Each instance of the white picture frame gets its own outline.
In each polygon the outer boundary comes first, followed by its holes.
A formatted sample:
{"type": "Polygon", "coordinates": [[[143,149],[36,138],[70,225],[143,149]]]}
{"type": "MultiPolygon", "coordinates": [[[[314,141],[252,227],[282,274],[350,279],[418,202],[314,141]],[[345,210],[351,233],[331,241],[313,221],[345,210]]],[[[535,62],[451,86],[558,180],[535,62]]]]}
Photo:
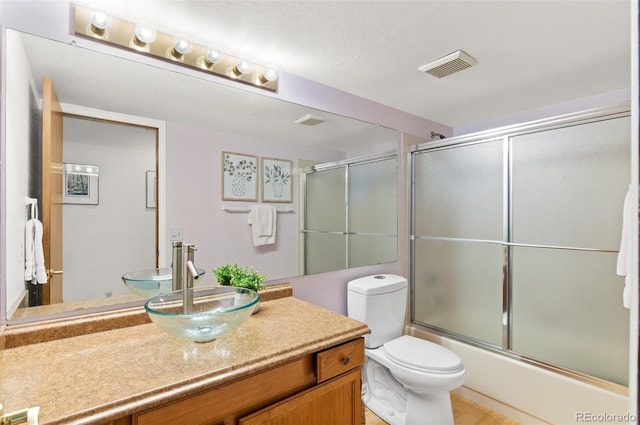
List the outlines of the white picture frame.
{"type": "Polygon", "coordinates": [[[65,163],[63,166],[62,192],[63,198],[63,204],[99,205],[99,167],[95,165],[65,163]]]}
{"type": "Polygon", "coordinates": [[[145,201],[145,205],[147,209],[155,209],[157,202],[157,190],[156,172],[152,170],[147,170],[145,174],[145,194],[146,198],[145,201]]]}

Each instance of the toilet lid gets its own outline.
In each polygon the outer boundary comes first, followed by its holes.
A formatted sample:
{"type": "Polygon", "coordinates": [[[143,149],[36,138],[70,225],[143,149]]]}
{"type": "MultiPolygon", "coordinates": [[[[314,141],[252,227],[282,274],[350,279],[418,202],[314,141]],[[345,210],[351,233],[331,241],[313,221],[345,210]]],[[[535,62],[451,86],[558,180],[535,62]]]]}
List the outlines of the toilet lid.
{"type": "Polygon", "coordinates": [[[462,370],[463,366],[459,357],[453,352],[437,344],[411,336],[405,335],[384,344],[384,349],[388,358],[401,365],[416,370],[434,373],[453,373],[462,370]]]}

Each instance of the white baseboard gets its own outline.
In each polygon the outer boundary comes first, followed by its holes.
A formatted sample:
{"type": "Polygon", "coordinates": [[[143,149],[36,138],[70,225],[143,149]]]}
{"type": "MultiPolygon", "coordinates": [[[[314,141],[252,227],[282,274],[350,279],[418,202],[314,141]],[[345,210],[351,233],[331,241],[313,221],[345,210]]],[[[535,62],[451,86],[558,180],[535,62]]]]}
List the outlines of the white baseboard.
{"type": "Polygon", "coordinates": [[[19,308],[29,307],[28,306],[28,291],[24,290],[21,294],[16,300],[7,310],[7,319],[10,319],[19,308]]]}

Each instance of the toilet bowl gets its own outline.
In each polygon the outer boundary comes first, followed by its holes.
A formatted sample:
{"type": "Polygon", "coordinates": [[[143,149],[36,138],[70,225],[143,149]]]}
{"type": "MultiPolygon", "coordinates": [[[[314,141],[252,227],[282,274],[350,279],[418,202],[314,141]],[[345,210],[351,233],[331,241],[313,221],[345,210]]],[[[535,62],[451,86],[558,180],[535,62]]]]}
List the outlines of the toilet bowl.
{"type": "Polygon", "coordinates": [[[453,417],[449,391],[460,387],[464,382],[466,372],[458,356],[449,350],[436,344],[410,336],[402,336],[376,349],[365,349],[366,358],[363,373],[363,401],[377,415],[390,424],[394,425],[409,424],[453,424],[453,417]],[[411,351],[405,351],[407,346],[412,347],[411,351]]]}
{"type": "Polygon", "coordinates": [[[428,424],[445,425],[454,423],[449,392],[463,384],[466,372],[461,360],[454,352],[437,344],[411,336],[401,334],[406,307],[407,281],[403,277],[392,275],[377,275],[351,281],[348,286],[348,316],[368,324],[372,332],[365,339],[365,364],[363,368],[363,380],[362,395],[365,405],[377,415],[391,425],[428,424]]]}
{"type": "Polygon", "coordinates": [[[450,391],[459,387],[464,383],[465,370],[459,357],[453,352],[437,344],[410,336],[405,335],[384,344],[382,349],[368,351],[384,354],[384,357],[375,355],[379,362],[389,368],[393,376],[403,384],[409,390],[421,393],[437,391],[450,391]]]}

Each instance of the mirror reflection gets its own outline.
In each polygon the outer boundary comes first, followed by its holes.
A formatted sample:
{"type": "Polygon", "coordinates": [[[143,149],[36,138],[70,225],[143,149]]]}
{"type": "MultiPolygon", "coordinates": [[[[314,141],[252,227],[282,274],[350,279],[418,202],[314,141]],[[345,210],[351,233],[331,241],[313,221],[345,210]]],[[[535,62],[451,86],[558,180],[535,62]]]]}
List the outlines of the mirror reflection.
{"type": "MultiPolygon", "coordinates": [[[[304,274],[305,252],[301,231],[305,206],[301,170],[314,164],[333,163],[396,149],[396,131],[244,90],[221,85],[208,80],[29,35],[7,30],[7,122],[8,180],[22,183],[7,188],[7,244],[21,249],[7,249],[6,294],[7,318],[43,314],[88,306],[128,302],[137,299],[128,293],[119,276],[129,271],[167,266],[171,240],[181,239],[198,247],[199,266],[208,272],[201,284],[214,283],[213,267],[230,262],[254,267],[272,281],[304,274]],[[62,181],[96,183],[97,199],[73,203],[61,195],[63,226],[53,229],[63,242],[63,272],[61,277],[61,299],[44,300],[42,306],[25,292],[24,267],[24,222],[28,219],[23,197],[32,196],[44,202],[39,184],[43,173],[32,166],[42,162],[33,148],[18,148],[17,140],[30,140],[27,146],[39,146],[44,79],[49,78],[62,106],[64,143],[62,164],[99,166],[98,176],[64,175],[60,165],[51,186],[64,188],[62,181]],[[229,177],[224,170],[224,153],[253,159],[255,194],[250,198],[222,196],[229,177]],[[268,245],[254,245],[247,213],[254,204],[274,205],[277,214],[275,241],[268,245]],[[278,199],[264,197],[268,182],[264,173],[275,164],[290,164],[290,198],[278,199]],[[117,117],[112,120],[87,120],[81,112],[86,109],[117,117]],[[128,117],[161,121],[164,127],[130,125],[128,117]],[[322,124],[310,126],[294,122],[308,115],[322,118],[322,124]]],[[[343,261],[320,271],[337,270],[347,267],[343,261]]],[[[396,260],[394,238],[394,252],[383,261],[396,260]]],[[[368,262],[361,257],[358,266],[368,262]]],[[[380,262],[376,257],[369,264],[380,262]]]]}
{"type": "Polygon", "coordinates": [[[156,130],[136,126],[90,120],[77,117],[65,117],[63,127],[63,203],[62,210],[63,224],[63,301],[74,302],[101,298],[116,297],[130,294],[126,287],[110,284],[119,281],[123,270],[133,270],[141,265],[156,265],[156,225],[155,192],[156,130]],[[71,194],[72,183],[85,175],[72,169],[79,164],[99,164],[98,172],[88,180],[89,187],[78,195],[71,194]]]}
{"type": "Polygon", "coordinates": [[[397,257],[397,187],[396,183],[397,169],[397,159],[395,154],[386,154],[364,160],[346,161],[336,164],[313,167],[304,171],[305,218],[303,227],[304,241],[305,273],[316,273],[335,270],[336,264],[348,268],[395,261],[397,257]]]}

